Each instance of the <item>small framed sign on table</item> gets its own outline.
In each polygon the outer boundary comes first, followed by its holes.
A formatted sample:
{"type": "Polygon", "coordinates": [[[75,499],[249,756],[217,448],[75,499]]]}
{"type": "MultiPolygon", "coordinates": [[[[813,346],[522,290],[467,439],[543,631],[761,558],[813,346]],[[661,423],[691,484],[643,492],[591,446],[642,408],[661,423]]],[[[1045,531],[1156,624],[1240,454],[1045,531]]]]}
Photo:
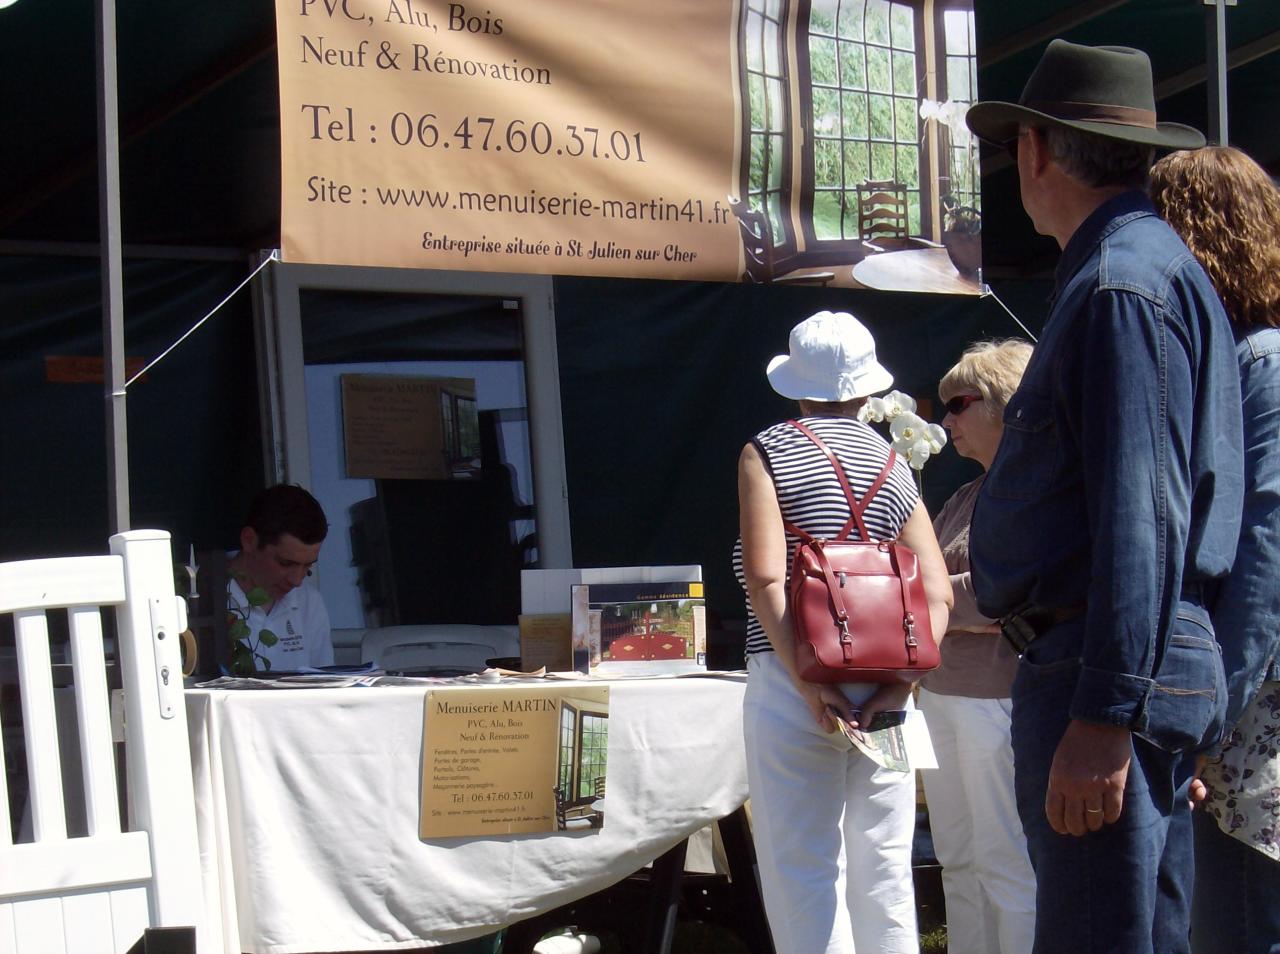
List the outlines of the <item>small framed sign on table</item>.
{"type": "Polygon", "coordinates": [[[425,697],[419,835],[428,839],[599,828],[604,824],[603,812],[594,806],[605,789],[608,742],[609,687],[574,684],[554,686],[433,689],[425,697]]]}

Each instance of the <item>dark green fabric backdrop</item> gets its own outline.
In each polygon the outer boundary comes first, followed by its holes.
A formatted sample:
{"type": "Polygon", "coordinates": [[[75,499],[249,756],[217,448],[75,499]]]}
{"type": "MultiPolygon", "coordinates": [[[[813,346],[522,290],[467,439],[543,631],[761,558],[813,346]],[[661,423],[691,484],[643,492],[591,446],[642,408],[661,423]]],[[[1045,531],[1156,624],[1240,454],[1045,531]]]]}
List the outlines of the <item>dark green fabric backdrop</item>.
{"type": "MultiPolygon", "coordinates": [[[[102,356],[99,268],[96,259],[0,257],[0,560],[105,552],[108,533],[104,396],[102,383],[48,383],[45,374],[46,356],[102,356]]],[[[128,392],[128,425],[132,526],[170,529],[180,554],[193,539],[197,546],[234,545],[246,499],[261,483],[262,455],[259,430],[252,313],[247,292],[243,292],[128,392]]],[[[126,354],[150,360],[223,298],[247,273],[247,263],[127,262],[124,273],[126,354]]]]}
{"type": "MultiPolygon", "coordinates": [[[[557,332],[574,557],[578,566],[701,563],[711,609],[722,619],[742,618],[745,609],[729,563],[737,531],[736,462],[743,444],[760,428],[793,415],[796,407],[770,390],[764,372],[769,358],[786,351],[789,331],[799,321],[821,308],[852,311],[867,323],[877,339],[881,361],[896,375],[896,386],[919,398],[934,398],[937,381],[972,340],[1018,334],[1016,325],[994,301],[926,295],[895,295],[834,289],[564,278],[556,280],[557,332]]],[[[925,501],[935,510],[957,486],[979,472],[949,448],[924,468],[925,501]]],[[[1046,287],[1029,285],[1007,290],[1007,299],[1034,332],[1041,326],[1046,287]]]]}
{"type": "MultiPolygon", "coordinates": [[[[579,566],[701,563],[711,609],[719,620],[741,619],[745,609],[729,563],[737,530],[736,461],[742,446],[756,430],[794,413],[794,406],[771,392],[763,372],[770,357],[785,351],[791,326],[819,309],[851,310],[870,326],[899,387],[919,398],[934,398],[937,380],[972,340],[1018,334],[1017,327],[993,300],[921,295],[895,295],[834,289],[557,278],[555,296],[565,447],[575,562],[579,566]]],[[[104,551],[107,533],[103,395],[100,384],[52,384],[45,381],[46,355],[101,355],[98,267],[92,259],[0,257],[0,520],[0,560],[104,551]]],[[[192,541],[199,547],[234,545],[244,502],[261,483],[262,465],[250,298],[243,292],[130,391],[128,406],[133,525],[169,529],[179,556],[192,541]]],[[[130,261],[124,274],[127,354],[152,358],[242,279],[247,264],[130,261]]],[[[925,501],[934,510],[977,469],[947,449],[924,470],[925,501]]],[[[1035,332],[1039,330],[1047,288],[1041,283],[1002,286],[1001,294],[1035,332]]]]}

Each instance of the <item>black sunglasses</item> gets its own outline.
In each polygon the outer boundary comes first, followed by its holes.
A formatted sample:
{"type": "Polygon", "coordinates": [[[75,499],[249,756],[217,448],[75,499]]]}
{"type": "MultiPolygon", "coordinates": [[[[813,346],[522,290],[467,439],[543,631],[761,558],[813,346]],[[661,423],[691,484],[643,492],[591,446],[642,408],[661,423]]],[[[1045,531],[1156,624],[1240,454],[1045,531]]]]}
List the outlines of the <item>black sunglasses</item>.
{"type": "Polygon", "coordinates": [[[984,400],[981,395],[964,394],[955,396],[944,403],[945,410],[953,416],[958,416],[966,410],[973,403],[984,400]]]}

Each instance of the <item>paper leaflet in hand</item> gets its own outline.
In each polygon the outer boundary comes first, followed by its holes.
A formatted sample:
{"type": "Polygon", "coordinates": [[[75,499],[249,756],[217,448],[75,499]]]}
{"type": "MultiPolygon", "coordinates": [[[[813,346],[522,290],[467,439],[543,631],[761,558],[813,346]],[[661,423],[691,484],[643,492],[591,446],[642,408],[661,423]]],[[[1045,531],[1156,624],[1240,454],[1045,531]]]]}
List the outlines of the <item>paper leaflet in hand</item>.
{"type": "Polygon", "coordinates": [[[855,747],[878,765],[888,770],[906,773],[914,769],[937,768],[936,759],[922,715],[918,711],[890,710],[877,713],[867,728],[855,727],[832,706],[828,706],[828,711],[838,728],[855,747]]]}

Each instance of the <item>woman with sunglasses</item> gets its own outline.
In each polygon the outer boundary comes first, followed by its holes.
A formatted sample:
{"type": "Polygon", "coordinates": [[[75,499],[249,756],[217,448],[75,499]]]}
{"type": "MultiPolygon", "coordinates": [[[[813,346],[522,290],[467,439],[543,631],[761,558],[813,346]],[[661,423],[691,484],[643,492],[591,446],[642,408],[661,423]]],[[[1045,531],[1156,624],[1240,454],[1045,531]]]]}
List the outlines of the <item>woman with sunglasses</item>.
{"type": "Polygon", "coordinates": [[[923,773],[934,847],[942,867],[950,954],[1024,954],[1032,948],[1035,920],[1035,880],[1016,807],[1010,734],[1011,688],[1018,660],[992,620],[979,614],[970,580],[968,538],[974,503],[1002,436],[1004,407],[1017,388],[1033,349],[1025,341],[1009,340],[973,344],[941,380],[938,390],[947,410],[942,422],[957,453],[980,463],[985,473],[955,492],[933,522],[952,583],[954,600],[948,631],[941,645],[942,665],[923,679],[918,705],[925,715],[938,760],[938,770],[923,773]]]}

